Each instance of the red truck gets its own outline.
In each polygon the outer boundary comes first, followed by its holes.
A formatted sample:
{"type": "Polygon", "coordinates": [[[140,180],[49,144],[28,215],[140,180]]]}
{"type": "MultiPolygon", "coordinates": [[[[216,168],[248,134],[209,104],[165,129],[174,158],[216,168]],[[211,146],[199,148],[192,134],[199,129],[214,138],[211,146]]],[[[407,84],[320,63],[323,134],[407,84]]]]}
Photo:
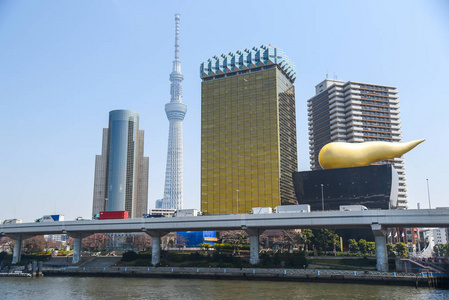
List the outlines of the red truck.
{"type": "Polygon", "coordinates": [[[128,219],[128,215],[130,213],[127,211],[101,211],[100,214],[99,218],[100,220],[105,219],[128,219]]]}

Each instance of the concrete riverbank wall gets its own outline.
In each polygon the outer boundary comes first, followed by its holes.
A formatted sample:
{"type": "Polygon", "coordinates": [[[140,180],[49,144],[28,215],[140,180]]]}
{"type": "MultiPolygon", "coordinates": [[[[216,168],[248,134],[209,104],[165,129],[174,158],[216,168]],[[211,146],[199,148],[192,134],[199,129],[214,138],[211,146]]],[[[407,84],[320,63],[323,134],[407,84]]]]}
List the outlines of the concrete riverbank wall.
{"type": "Polygon", "coordinates": [[[45,276],[69,276],[92,277],[137,277],[160,278],[177,278],[200,279],[256,280],[279,281],[314,282],[341,283],[352,283],[361,284],[414,286],[425,287],[439,285],[435,276],[417,276],[412,273],[393,273],[370,271],[317,270],[305,269],[283,269],[241,268],[204,268],[160,267],[156,268],[152,267],[126,267],[82,268],[67,267],[69,268],[49,269],[43,271],[45,276]],[[430,285],[429,280],[433,280],[430,285]]]}

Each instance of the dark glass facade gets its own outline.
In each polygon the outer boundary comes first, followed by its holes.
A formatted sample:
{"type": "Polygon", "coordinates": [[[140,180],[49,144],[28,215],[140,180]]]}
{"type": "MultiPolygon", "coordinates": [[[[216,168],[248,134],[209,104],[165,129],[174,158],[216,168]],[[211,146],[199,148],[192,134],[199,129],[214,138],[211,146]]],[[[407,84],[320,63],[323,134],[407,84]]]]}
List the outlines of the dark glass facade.
{"type": "Polygon", "coordinates": [[[293,173],[293,180],[297,199],[299,204],[309,204],[312,211],[322,210],[322,203],[324,197],[324,210],[339,210],[340,205],[363,205],[370,209],[390,209],[390,207],[396,207],[398,184],[397,174],[394,168],[390,165],[371,165],[364,167],[335,169],[298,172],[293,173]]]}
{"type": "Polygon", "coordinates": [[[111,211],[121,211],[125,210],[132,214],[133,210],[134,179],[135,177],[135,144],[137,136],[138,126],[138,120],[139,116],[136,112],[125,110],[115,110],[110,112],[109,125],[109,151],[108,174],[107,180],[108,190],[107,196],[108,198],[106,210],[111,211]]]}

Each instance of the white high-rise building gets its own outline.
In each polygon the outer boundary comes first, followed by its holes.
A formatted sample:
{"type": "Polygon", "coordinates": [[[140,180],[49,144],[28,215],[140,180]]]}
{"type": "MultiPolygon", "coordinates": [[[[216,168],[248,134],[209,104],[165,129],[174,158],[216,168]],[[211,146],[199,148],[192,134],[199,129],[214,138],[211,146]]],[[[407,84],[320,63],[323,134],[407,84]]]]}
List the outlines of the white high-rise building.
{"type": "Polygon", "coordinates": [[[183,205],[183,164],[182,131],[182,122],[185,116],[188,107],[182,101],[182,84],[183,76],[181,72],[181,63],[179,59],[179,28],[180,14],[175,14],[176,27],[175,36],[175,59],[173,62],[173,69],[170,75],[171,86],[170,90],[171,98],[170,103],[165,104],[165,109],[169,123],[169,133],[167,159],[166,170],[164,194],[162,204],[162,208],[169,209],[182,209],[183,205]]]}
{"type": "MultiPolygon", "coordinates": [[[[316,86],[316,95],[308,100],[308,112],[310,163],[312,170],[321,169],[318,159],[319,152],[324,145],[331,142],[355,142],[375,141],[402,142],[401,125],[398,95],[396,87],[383,85],[350,81],[346,82],[340,80],[326,79],[316,86]]],[[[404,161],[402,157],[382,161],[377,164],[392,164],[396,170],[399,176],[398,207],[403,208],[407,207],[406,183],[404,161]]]]}

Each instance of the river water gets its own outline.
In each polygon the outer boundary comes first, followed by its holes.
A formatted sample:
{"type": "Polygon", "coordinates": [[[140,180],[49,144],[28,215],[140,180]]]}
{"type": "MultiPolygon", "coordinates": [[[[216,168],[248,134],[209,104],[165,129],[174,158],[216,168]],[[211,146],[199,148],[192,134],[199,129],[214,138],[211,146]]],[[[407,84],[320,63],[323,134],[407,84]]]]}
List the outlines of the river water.
{"type": "Polygon", "coordinates": [[[441,290],[422,288],[391,286],[320,283],[250,281],[242,280],[157,279],[151,278],[117,278],[95,277],[80,278],[76,277],[45,277],[43,278],[0,278],[0,299],[101,299],[217,299],[242,299],[246,300],[253,299],[390,299],[449,299],[449,290],[441,290]]]}

